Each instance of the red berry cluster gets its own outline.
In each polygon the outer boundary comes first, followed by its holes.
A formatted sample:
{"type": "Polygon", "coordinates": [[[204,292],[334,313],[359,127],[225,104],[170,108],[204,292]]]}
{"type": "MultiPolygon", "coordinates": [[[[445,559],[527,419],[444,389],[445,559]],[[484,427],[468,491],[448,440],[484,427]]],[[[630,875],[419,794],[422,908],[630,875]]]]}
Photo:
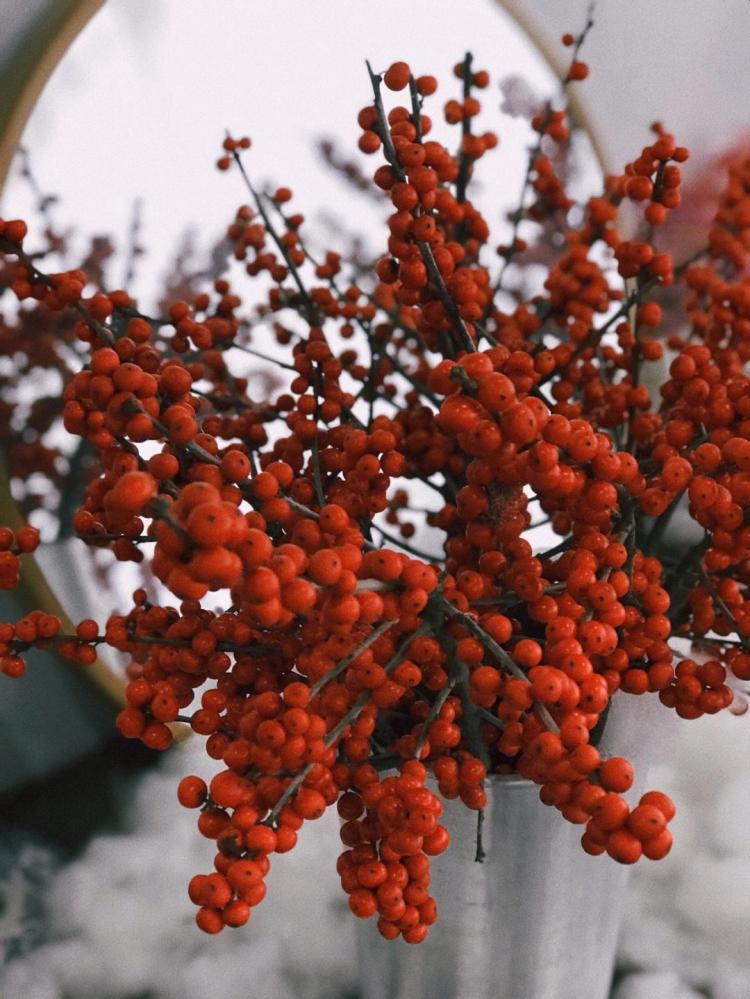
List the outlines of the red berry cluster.
{"type": "MultiPolygon", "coordinates": [[[[515,773],[539,785],[541,799],[583,830],[583,849],[626,863],[667,854],[674,806],[663,793],[648,790],[632,808],[633,769],[625,757],[604,757],[597,745],[613,696],[654,696],[686,719],[741,703],[750,671],[750,387],[743,367],[750,356],[750,165],[734,167],[704,253],[681,265],[655,246],[655,231],[679,205],[683,150],[658,123],[651,143],[569,222],[564,157],[570,130],[566,111],[550,104],[534,116],[524,195],[496,270],[489,259],[490,228],[469,195],[480,159],[497,145],[496,133],[475,129],[488,76],[467,57],[454,68],[461,94],[443,104],[445,127],[461,129],[459,142],[441,141],[423,107],[438,85],[401,62],[370,76],[374,100],[359,112],[360,151],[384,156],[372,179],[389,214],[382,257],[351,279],[340,253],[314,257],[288,188],[257,190],[244,167],[249,140],[227,137],[218,166],[238,170],[252,203],[240,207],[228,230],[238,277],[261,280],[258,305],[246,312],[229,276],[165,306],[163,316],[145,316],[124,291],[86,293],[84,271],[45,275],[25,247],[25,226],[2,222],[0,242],[16,298],[68,317],[88,364],[66,381],[63,426],[96,453],[95,471],[72,523],[85,543],[148,566],[162,591],[136,590],[131,610],[64,636],[57,621],[39,613],[1,628],[3,670],[18,676],[23,649],[52,644],[84,663],[102,642],[130,657],[126,703],[116,722],[123,735],[164,750],[177,724],[189,724],[219,768],[210,779],[190,775],[179,784],[179,802],[198,811],[198,831],[216,844],[213,873],[195,876],[189,890],[205,932],[242,925],[264,896],[271,855],[293,849],[301,826],[337,803],[344,847],[337,870],[355,916],[377,918],[383,936],[419,943],[436,919],[428,863],[449,846],[438,795],[481,811],[492,776],[515,773]],[[685,285],[682,319],[661,337],[663,287],[685,285]],[[641,228],[626,241],[617,228],[617,209],[625,198],[642,208],[641,228]],[[262,394],[249,391],[257,370],[240,366],[238,355],[257,367],[277,365],[262,394]],[[681,547],[669,536],[676,512],[688,519],[693,533],[681,547]],[[548,259],[544,280],[529,294],[526,263],[548,259]],[[649,388],[668,349],[669,367],[657,394],[649,388]],[[564,245],[543,245],[550,226],[564,233],[564,245]],[[405,101],[386,110],[383,85],[405,101]]],[[[25,534],[0,536],[1,577],[14,585],[25,534]]],[[[588,75],[574,37],[567,85],[588,75]]]]}
{"type": "Polygon", "coordinates": [[[413,759],[402,766],[399,776],[381,779],[375,769],[365,764],[355,770],[352,789],[344,793],[338,801],[338,812],[345,821],[341,831],[341,839],[348,849],[339,857],[338,868],[343,889],[349,896],[349,907],[356,916],[364,918],[379,914],[378,929],[387,940],[402,936],[408,943],[420,943],[437,917],[436,901],[429,895],[430,871],[429,857],[442,853],[450,843],[449,832],[437,822],[443,810],[439,798],[424,785],[428,769],[413,759]]]}
{"type": "Polygon", "coordinates": [[[32,553],[37,547],[40,539],[39,531],[32,527],[25,525],[14,531],[7,527],[0,527],[0,589],[9,590],[16,588],[20,581],[20,574],[21,564],[19,555],[32,553]]]}

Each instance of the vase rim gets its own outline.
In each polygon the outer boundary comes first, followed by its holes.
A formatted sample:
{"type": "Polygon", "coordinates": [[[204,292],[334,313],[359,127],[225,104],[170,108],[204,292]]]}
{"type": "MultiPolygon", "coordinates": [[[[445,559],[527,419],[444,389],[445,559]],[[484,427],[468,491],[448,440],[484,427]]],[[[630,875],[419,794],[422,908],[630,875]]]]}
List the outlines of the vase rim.
{"type": "Polygon", "coordinates": [[[491,783],[506,786],[536,788],[539,786],[529,779],[515,773],[509,774],[488,774],[486,780],[491,783]]]}

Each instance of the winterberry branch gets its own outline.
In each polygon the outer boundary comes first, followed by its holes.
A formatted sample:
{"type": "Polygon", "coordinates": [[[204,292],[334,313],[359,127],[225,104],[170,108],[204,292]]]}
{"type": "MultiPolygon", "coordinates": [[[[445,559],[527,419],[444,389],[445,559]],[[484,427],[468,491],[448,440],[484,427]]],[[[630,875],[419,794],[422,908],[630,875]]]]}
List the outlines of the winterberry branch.
{"type": "Polygon", "coordinates": [[[414,755],[415,759],[420,759],[422,755],[422,751],[428,738],[429,728],[433,721],[435,721],[457,682],[457,677],[453,676],[448,679],[445,685],[438,693],[431,705],[428,713],[423,723],[416,745],[414,755]]]}
{"type": "MultiPolygon", "coordinates": [[[[460,346],[468,353],[476,350],[473,340],[464,322],[459,315],[455,302],[449,294],[437,265],[430,244],[418,240],[416,243],[426,267],[430,280],[435,288],[451,322],[453,332],[460,346]]],[[[390,135],[380,90],[381,77],[373,72],[370,63],[366,61],[367,68],[374,93],[374,102],[378,118],[380,137],[384,147],[386,158],[400,180],[405,181],[406,177],[401,165],[390,135]]]]}
{"type": "MultiPolygon", "coordinates": [[[[507,652],[469,615],[459,610],[448,601],[443,598],[440,605],[448,615],[460,620],[464,627],[478,639],[489,653],[513,676],[526,681],[526,675],[507,652]]],[[[548,729],[559,735],[559,727],[544,704],[537,702],[535,710],[548,729]]]]}

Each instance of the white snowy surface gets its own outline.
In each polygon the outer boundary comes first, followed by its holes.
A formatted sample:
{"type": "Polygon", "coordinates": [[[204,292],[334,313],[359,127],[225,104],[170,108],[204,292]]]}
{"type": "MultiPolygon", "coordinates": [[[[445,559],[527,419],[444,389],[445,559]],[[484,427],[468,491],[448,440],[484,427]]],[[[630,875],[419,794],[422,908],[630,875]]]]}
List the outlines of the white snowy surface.
{"type": "MultiPolygon", "coordinates": [[[[750,995],[750,756],[750,728],[745,717],[727,715],[682,722],[673,765],[655,768],[650,784],[671,794],[677,805],[677,814],[671,826],[675,839],[673,851],[661,863],[641,863],[634,869],[621,938],[619,962],[624,968],[646,969],[650,972],[675,972],[686,985],[706,990],[713,999],[747,999],[750,995]]],[[[672,992],[649,989],[645,978],[642,991],[628,992],[624,981],[615,999],[639,999],[648,996],[671,999],[672,992]]]]}
{"type": "Polygon", "coordinates": [[[159,999],[202,999],[215,993],[226,999],[295,999],[302,993],[311,999],[336,996],[355,980],[353,923],[334,868],[339,849],[336,812],[305,826],[296,850],[275,859],[268,881],[269,893],[246,927],[209,938],[194,925],[195,908],[185,893],[190,876],[212,870],[213,845],[196,831],[195,816],[178,805],[175,792],[178,778],[188,772],[212,773],[197,738],[169,753],[159,771],[144,778],[134,804],[131,831],[118,835],[107,834],[95,838],[81,857],[63,869],[53,881],[49,892],[50,942],[26,957],[10,962],[0,977],[2,999],[125,999],[145,992],[159,999]]]}

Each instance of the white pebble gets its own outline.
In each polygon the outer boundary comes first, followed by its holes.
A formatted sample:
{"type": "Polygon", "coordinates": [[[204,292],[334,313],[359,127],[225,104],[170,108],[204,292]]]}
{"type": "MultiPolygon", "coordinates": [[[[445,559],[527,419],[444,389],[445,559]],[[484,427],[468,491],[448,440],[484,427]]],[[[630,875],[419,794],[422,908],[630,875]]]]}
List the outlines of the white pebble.
{"type": "Polygon", "coordinates": [[[611,999],[700,999],[701,994],[691,989],[674,970],[661,972],[637,972],[629,975],[620,981],[612,994],[611,999]]]}

